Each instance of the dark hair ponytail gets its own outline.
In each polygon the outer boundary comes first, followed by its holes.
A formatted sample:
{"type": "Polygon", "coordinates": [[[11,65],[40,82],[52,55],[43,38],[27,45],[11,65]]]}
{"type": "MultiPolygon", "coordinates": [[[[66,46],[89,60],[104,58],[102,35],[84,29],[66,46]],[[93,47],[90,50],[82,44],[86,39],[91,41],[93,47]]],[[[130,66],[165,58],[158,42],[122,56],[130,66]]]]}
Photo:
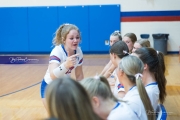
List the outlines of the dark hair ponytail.
{"type": "Polygon", "coordinates": [[[143,63],[148,65],[149,69],[150,72],[154,74],[156,81],[157,81],[160,92],[159,96],[160,102],[161,103],[163,103],[165,101],[166,93],[166,85],[167,81],[164,74],[165,72],[164,56],[163,55],[161,52],[158,52],[152,48],[143,47],[138,49],[135,52],[143,62],[143,63]]]}
{"type": "Polygon", "coordinates": [[[157,51],[157,55],[159,60],[159,64],[162,69],[162,71],[165,75],[165,69],[166,71],[164,60],[164,56],[162,52],[157,51]]]}

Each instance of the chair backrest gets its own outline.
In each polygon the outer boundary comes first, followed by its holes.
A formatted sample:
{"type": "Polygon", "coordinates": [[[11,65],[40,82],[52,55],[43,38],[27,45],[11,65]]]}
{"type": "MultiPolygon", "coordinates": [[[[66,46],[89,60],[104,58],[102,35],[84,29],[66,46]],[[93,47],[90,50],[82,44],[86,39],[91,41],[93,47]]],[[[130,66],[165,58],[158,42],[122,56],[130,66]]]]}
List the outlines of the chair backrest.
{"type": "Polygon", "coordinates": [[[157,114],[158,112],[157,116],[157,120],[166,120],[167,116],[167,113],[165,107],[161,104],[158,105],[157,114]]]}

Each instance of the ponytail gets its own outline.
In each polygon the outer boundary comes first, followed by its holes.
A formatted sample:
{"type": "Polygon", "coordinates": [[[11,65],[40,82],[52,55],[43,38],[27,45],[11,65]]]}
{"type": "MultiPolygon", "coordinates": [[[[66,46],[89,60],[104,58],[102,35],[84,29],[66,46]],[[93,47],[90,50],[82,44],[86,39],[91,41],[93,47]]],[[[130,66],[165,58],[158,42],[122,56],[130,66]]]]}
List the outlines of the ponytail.
{"type": "Polygon", "coordinates": [[[63,28],[65,25],[66,24],[61,25],[56,31],[55,36],[53,40],[53,45],[55,45],[55,46],[63,43],[62,37],[61,33],[63,28]]]}
{"type": "Polygon", "coordinates": [[[164,56],[161,52],[157,51],[152,48],[143,47],[138,49],[135,52],[143,62],[143,63],[148,65],[149,69],[149,71],[154,75],[156,82],[157,80],[159,90],[160,90],[159,98],[160,102],[161,103],[163,104],[165,100],[166,94],[166,85],[167,81],[164,74],[165,74],[165,67],[164,60],[164,56]]]}
{"type": "Polygon", "coordinates": [[[164,75],[165,73],[165,69],[166,71],[164,60],[164,56],[162,52],[157,51],[157,55],[159,62],[159,66],[161,69],[163,73],[164,75]]]}
{"type": "MultiPolygon", "coordinates": [[[[111,92],[111,89],[109,83],[105,77],[101,76],[100,77],[100,81],[107,85],[107,86],[111,92]]],[[[118,101],[118,99],[112,94],[111,93],[111,97],[114,101],[118,101]]]]}
{"type": "Polygon", "coordinates": [[[164,55],[160,52],[158,50],[157,54],[159,63],[157,68],[157,72],[155,72],[155,77],[158,84],[158,87],[160,91],[159,98],[161,104],[163,104],[165,100],[166,94],[167,96],[166,91],[166,85],[167,81],[164,74],[165,74],[165,69],[166,71],[164,60],[164,55]]]}
{"type": "Polygon", "coordinates": [[[153,114],[148,114],[148,111],[150,111],[150,112],[154,111],[153,106],[152,108],[151,102],[146,91],[144,86],[142,82],[142,78],[141,77],[137,77],[135,78],[136,80],[136,85],[141,99],[145,108],[148,120],[155,120],[155,116],[153,112],[153,114]]]}

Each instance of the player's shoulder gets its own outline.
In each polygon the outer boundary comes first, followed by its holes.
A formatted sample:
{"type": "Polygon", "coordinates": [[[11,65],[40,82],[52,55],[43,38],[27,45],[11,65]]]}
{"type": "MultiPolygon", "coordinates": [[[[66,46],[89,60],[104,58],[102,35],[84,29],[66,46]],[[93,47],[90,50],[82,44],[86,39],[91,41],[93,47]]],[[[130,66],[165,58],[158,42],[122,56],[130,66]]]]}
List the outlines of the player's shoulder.
{"type": "Polygon", "coordinates": [[[116,109],[112,110],[109,116],[109,119],[114,120],[125,119],[132,120],[136,120],[137,116],[136,115],[126,103],[122,102],[120,104],[116,109]],[[133,119],[134,118],[136,119],[133,119]]]}
{"type": "Polygon", "coordinates": [[[50,56],[55,56],[61,59],[63,58],[61,57],[65,54],[61,45],[57,45],[59,46],[55,46],[52,51],[51,50],[50,56]]]}
{"type": "Polygon", "coordinates": [[[159,90],[158,84],[154,84],[152,85],[148,85],[144,88],[147,90],[151,91],[155,91],[159,90]]]}
{"type": "Polygon", "coordinates": [[[62,50],[62,45],[61,44],[56,46],[53,48],[53,51],[62,51],[63,49],[62,50]]]}
{"type": "Polygon", "coordinates": [[[159,89],[157,85],[153,85],[155,86],[146,86],[145,88],[147,93],[150,94],[155,94],[159,93],[159,89]]]}
{"type": "Polygon", "coordinates": [[[58,53],[63,52],[63,49],[61,45],[62,44],[55,46],[54,47],[51,52],[52,53],[58,53]]]}

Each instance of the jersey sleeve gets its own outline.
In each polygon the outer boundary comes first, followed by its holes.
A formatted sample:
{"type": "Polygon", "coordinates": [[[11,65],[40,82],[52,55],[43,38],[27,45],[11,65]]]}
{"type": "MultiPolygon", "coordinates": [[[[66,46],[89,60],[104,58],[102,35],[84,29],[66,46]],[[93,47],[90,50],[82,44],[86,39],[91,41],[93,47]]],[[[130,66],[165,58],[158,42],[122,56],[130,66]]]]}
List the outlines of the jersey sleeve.
{"type": "Polygon", "coordinates": [[[78,46],[77,52],[79,55],[78,62],[77,66],[81,66],[83,63],[83,55],[82,51],[78,46]]]}
{"type": "Polygon", "coordinates": [[[57,45],[51,52],[50,54],[49,63],[56,63],[60,64],[62,61],[61,62],[62,58],[62,54],[61,50],[57,45]]]}

